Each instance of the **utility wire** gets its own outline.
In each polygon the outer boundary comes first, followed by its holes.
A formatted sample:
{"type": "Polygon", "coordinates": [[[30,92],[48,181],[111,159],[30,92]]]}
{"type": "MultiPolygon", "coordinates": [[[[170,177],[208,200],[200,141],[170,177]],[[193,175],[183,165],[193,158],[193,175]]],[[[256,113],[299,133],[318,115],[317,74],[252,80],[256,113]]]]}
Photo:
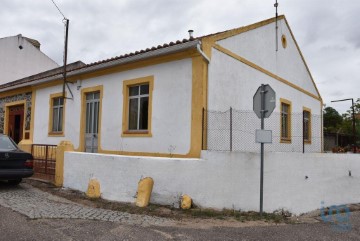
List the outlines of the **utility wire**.
{"type": "Polygon", "coordinates": [[[67,19],[61,11],[54,1],[55,0],[51,0],[55,6],[58,10],[60,14],[65,18],[63,19],[67,19]]]}

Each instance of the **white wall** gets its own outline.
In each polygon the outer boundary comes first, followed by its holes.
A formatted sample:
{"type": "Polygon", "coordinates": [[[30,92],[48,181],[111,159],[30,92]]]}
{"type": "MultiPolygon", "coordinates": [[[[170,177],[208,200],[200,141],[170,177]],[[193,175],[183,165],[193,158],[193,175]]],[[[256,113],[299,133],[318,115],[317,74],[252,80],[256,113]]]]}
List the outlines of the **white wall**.
{"type": "MultiPolygon", "coordinates": [[[[213,48],[212,53],[212,58],[209,70],[208,93],[208,110],[223,111],[227,110],[231,107],[238,110],[243,110],[252,112],[253,106],[253,97],[258,88],[262,84],[268,84],[273,88],[276,93],[276,107],[274,113],[280,113],[280,98],[286,99],[292,102],[292,113],[298,113],[299,116],[303,111],[303,107],[310,108],[313,115],[318,115],[315,123],[315,117],[312,127],[312,133],[313,139],[311,145],[306,145],[308,151],[315,152],[321,152],[321,118],[322,107],[320,101],[313,98],[239,61],[213,48]]],[[[279,51],[275,52],[274,28],[273,24],[268,25],[246,32],[242,34],[219,41],[218,44],[268,70],[310,92],[317,95],[314,86],[291,37],[283,19],[280,23],[280,33],[284,33],[287,35],[288,45],[284,50],[279,41],[279,51]]],[[[294,146],[302,146],[302,122],[301,118],[297,117],[301,122],[297,123],[293,117],[292,122],[292,137],[299,137],[291,144],[279,144],[280,138],[274,139],[278,145],[272,147],[276,151],[294,151],[294,146]]],[[[280,133],[280,117],[273,114],[272,119],[267,119],[265,123],[270,125],[273,131],[273,136],[279,137],[280,133]]],[[[254,116],[244,118],[243,122],[247,122],[249,128],[247,131],[253,132],[260,127],[260,121],[254,116]],[[259,122],[258,126],[253,126],[253,124],[259,122]]],[[[240,148],[241,151],[254,151],[253,142],[247,142],[243,144],[249,147],[240,148]]],[[[240,140],[248,140],[250,137],[242,136],[240,140]]],[[[214,133],[215,137],[220,134],[214,133]]],[[[254,139],[252,134],[250,140],[254,139]]],[[[303,150],[300,147],[298,151],[303,150]]]]}
{"type": "Polygon", "coordinates": [[[16,80],[36,74],[58,67],[58,64],[55,62],[26,40],[21,38],[22,40],[18,41],[18,36],[0,38],[0,74],[1,72],[0,80],[0,84],[3,84],[12,81],[16,80]],[[19,44],[22,44],[23,49],[19,49],[19,44]]]}
{"type": "Polygon", "coordinates": [[[218,44],[271,72],[299,86],[317,96],[316,90],[312,82],[309,74],[288,28],[283,18],[282,20],[278,21],[279,28],[278,29],[278,51],[276,51],[275,28],[275,22],[255,29],[236,36],[219,41],[218,44]],[[281,39],[281,35],[285,35],[287,40],[287,48],[282,47],[281,39]]]}
{"type": "MultiPolygon", "coordinates": [[[[191,196],[195,204],[204,207],[221,209],[223,208],[259,211],[259,202],[260,158],[259,153],[223,152],[202,152],[202,159],[190,159],[118,156],[70,152],[65,152],[64,175],[64,187],[75,189],[85,192],[90,178],[96,178],[100,181],[102,197],[109,200],[129,202],[134,202],[139,178],[149,176],[153,178],[155,182],[151,199],[153,203],[172,205],[178,201],[179,196],[186,194],[191,196]]],[[[264,186],[264,211],[271,212],[283,208],[295,214],[299,214],[319,209],[322,201],[326,206],[343,204],[360,203],[360,156],[352,154],[311,154],[289,153],[266,153],[265,157],[264,186]],[[352,177],[348,176],[351,170],[352,177]]]]}
{"type": "MultiPolygon", "coordinates": [[[[99,85],[103,85],[101,140],[101,146],[103,150],[116,151],[145,152],[172,154],[187,154],[190,149],[191,127],[192,74],[192,59],[185,59],[177,61],[106,75],[81,81],[81,88],[85,88],[99,85]],[[122,128],[123,102],[122,87],[123,89],[123,80],[133,79],[152,75],[154,76],[154,83],[152,105],[152,137],[121,137],[122,128]],[[171,146],[176,147],[172,151],[171,146]]],[[[36,98],[34,136],[33,143],[42,143],[57,144],[62,140],[70,140],[77,149],[79,142],[80,118],[81,102],[81,89],[77,90],[75,85],[70,85],[75,99],[66,101],[65,116],[65,137],[48,137],[49,107],[49,102],[50,94],[57,93],[62,91],[62,86],[58,86],[41,89],[36,91],[36,98]]]]}

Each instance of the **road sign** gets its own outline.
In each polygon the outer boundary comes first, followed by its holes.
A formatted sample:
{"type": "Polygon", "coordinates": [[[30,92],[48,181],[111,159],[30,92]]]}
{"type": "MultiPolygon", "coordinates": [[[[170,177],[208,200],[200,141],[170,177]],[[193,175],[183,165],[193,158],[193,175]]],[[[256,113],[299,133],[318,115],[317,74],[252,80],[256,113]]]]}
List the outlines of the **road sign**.
{"type": "Polygon", "coordinates": [[[272,143],[272,130],[263,130],[257,129],[255,133],[255,142],[258,143],[272,143]]]}
{"type": "Polygon", "coordinates": [[[268,85],[262,84],[257,90],[253,98],[253,109],[256,114],[261,120],[261,130],[256,130],[256,141],[259,137],[259,143],[261,143],[260,160],[261,160],[260,171],[260,215],[262,218],[263,208],[263,190],[264,168],[264,143],[271,143],[271,137],[272,133],[264,129],[264,119],[269,117],[275,108],[276,104],[275,91],[268,85]]]}
{"type": "MultiPolygon", "coordinates": [[[[264,105],[264,118],[268,118],[271,114],[275,108],[276,104],[276,98],[275,91],[268,85],[263,85],[264,91],[264,100],[265,98],[264,105]]],[[[260,119],[261,117],[261,103],[262,99],[261,97],[262,87],[260,86],[257,90],[253,98],[253,109],[256,114],[260,119]]]]}

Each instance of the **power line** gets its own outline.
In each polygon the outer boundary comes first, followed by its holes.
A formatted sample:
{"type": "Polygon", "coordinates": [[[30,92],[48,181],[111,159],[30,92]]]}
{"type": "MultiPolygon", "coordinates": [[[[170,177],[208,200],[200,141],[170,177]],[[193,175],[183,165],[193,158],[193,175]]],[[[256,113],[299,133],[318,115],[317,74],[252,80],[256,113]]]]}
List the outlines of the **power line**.
{"type": "Polygon", "coordinates": [[[58,10],[60,14],[65,18],[63,19],[67,19],[61,11],[54,1],[55,0],[51,0],[55,6],[58,10]]]}

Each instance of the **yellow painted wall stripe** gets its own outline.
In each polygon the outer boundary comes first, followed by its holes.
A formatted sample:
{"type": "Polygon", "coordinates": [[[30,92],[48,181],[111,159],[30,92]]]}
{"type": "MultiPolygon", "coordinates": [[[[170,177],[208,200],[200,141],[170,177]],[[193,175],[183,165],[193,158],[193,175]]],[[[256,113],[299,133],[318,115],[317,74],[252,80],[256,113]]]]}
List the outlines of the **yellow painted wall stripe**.
{"type": "Polygon", "coordinates": [[[213,47],[219,51],[243,63],[267,75],[291,87],[315,99],[321,101],[321,98],[313,94],[294,84],[276,75],[265,69],[246,59],[240,56],[221,46],[217,44],[216,43],[213,47]]]}

